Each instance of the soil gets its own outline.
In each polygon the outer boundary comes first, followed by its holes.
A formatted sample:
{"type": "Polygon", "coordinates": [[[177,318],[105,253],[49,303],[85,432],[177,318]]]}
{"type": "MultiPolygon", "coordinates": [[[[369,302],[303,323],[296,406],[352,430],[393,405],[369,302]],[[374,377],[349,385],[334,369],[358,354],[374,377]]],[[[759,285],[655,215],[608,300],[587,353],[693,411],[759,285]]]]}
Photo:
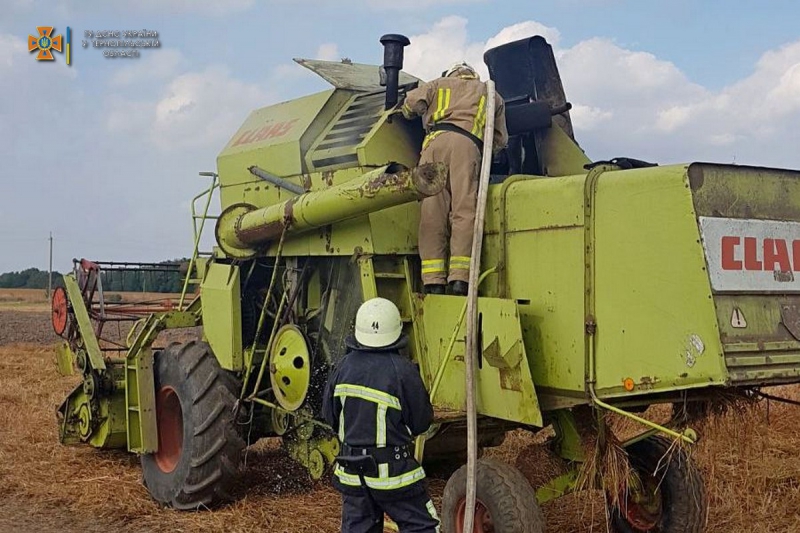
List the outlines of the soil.
{"type": "MultiPolygon", "coordinates": [[[[138,457],[121,451],[102,451],[83,446],[61,446],[54,411],[77,380],[59,376],[54,365],[53,335],[47,308],[24,310],[0,309],[0,530],[39,533],[185,531],[262,531],[294,533],[332,533],[339,530],[340,498],[327,481],[313,482],[281,449],[277,440],[262,440],[248,449],[242,477],[236,489],[237,502],[217,510],[185,513],[161,508],[150,499],[142,484],[138,457]]],[[[725,415],[695,428],[704,436],[693,452],[705,478],[710,511],[706,532],[800,532],[800,410],[796,407],[762,402],[747,410],[725,415]]],[[[596,490],[565,496],[542,506],[550,532],[607,532],[603,495],[596,490]]],[[[562,467],[540,446],[548,432],[535,435],[515,430],[501,446],[485,453],[516,465],[536,487],[562,467]]],[[[443,476],[430,479],[431,494],[437,506],[446,480],[443,476]]],[[[799,387],[783,387],[776,393],[800,399],[799,387]]]]}

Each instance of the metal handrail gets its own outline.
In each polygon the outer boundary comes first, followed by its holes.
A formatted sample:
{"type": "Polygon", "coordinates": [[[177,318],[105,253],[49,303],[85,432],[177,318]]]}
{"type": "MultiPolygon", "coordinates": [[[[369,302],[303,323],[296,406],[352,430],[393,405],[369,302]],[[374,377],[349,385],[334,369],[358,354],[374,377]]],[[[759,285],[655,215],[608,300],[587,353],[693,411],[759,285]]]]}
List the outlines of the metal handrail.
{"type": "Polygon", "coordinates": [[[207,214],[209,210],[214,191],[220,186],[218,173],[203,173],[200,175],[212,177],[212,181],[211,186],[194,197],[191,205],[194,240],[194,245],[193,254],[185,277],[180,299],[178,305],[178,310],[183,310],[186,295],[191,278],[193,270],[198,258],[200,254],[199,249],[200,241],[206,220],[210,218],[218,218],[207,214]],[[197,215],[196,202],[204,197],[207,197],[202,215],[197,215]],[[198,218],[200,221],[200,226],[198,231],[198,218]]]}

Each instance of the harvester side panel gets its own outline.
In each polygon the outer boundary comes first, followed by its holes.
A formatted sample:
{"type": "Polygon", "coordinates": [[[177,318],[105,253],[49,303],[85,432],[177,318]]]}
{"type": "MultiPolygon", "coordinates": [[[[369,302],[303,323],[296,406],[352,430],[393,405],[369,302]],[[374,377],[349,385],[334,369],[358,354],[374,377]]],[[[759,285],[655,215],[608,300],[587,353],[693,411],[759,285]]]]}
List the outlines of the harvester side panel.
{"type": "Polygon", "coordinates": [[[726,383],[726,374],[713,300],[685,165],[605,172],[598,179],[593,209],[594,237],[594,277],[591,289],[595,300],[597,330],[596,339],[597,391],[603,397],[631,395],[646,392],[664,392],[726,383]]]}
{"type": "Polygon", "coordinates": [[[752,167],[695,163],[689,167],[688,175],[705,247],[716,307],[716,313],[731,384],[771,384],[797,381],[800,377],[800,274],[800,172],[752,167]]]}
{"type": "MultiPolygon", "coordinates": [[[[251,175],[247,169],[252,165],[256,165],[276,175],[283,176],[300,176],[308,170],[303,167],[303,156],[311,141],[319,133],[320,129],[341,107],[347,99],[334,96],[334,91],[328,90],[323,92],[255,110],[248,117],[218,156],[218,170],[223,188],[233,184],[260,180],[251,175]]],[[[227,204],[223,196],[223,206],[227,204]]]]}
{"type": "Polygon", "coordinates": [[[201,285],[203,301],[202,312],[204,328],[204,334],[216,358],[223,369],[234,371],[241,371],[243,367],[240,271],[238,266],[218,263],[210,263],[201,285]]]}
{"type": "Polygon", "coordinates": [[[593,281],[597,315],[597,389],[601,396],[629,395],[647,391],[663,392],[725,383],[726,375],[713,301],[685,167],[673,166],[603,173],[599,178],[593,210],[595,214],[595,277],[593,281]]]}
{"type": "Polygon", "coordinates": [[[583,212],[584,176],[546,178],[510,177],[505,183],[491,187],[487,216],[486,235],[482,262],[485,266],[504,265],[499,274],[490,276],[484,283],[488,294],[515,299],[519,303],[520,320],[530,368],[543,404],[552,405],[556,397],[566,398],[568,403],[585,402],[585,382],[584,373],[583,212]]]}
{"type": "MultiPolygon", "coordinates": [[[[477,411],[480,415],[542,427],[542,417],[530,372],[519,320],[519,311],[514,300],[490,298],[478,298],[478,320],[480,327],[480,341],[476,375],[477,393],[476,397],[477,411]]],[[[433,393],[432,402],[437,413],[461,413],[465,411],[464,371],[466,323],[462,321],[456,333],[456,329],[464,304],[464,298],[440,295],[417,296],[414,307],[424,340],[425,356],[421,358],[423,377],[429,389],[434,387],[437,372],[445,360],[447,361],[441,382],[433,393]],[[456,342],[452,342],[454,334],[456,342]]]]}

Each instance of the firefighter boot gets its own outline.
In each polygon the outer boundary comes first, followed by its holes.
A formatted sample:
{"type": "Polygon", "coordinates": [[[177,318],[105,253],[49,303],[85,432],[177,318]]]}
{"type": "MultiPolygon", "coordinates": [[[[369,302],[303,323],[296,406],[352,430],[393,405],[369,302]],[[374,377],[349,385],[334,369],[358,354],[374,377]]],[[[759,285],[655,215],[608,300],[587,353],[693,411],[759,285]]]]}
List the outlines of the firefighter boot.
{"type": "Polygon", "coordinates": [[[424,284],[424,290],[425,294],[445,294],[445,285],[441,284],[424,284]]]}
{"type": "Polygon", "coordinates": [[[468,293],[468,283],[464,281],[455,280],[450,283],[450,290],[452,295],[461,296],[466,296],[468,293]]]}

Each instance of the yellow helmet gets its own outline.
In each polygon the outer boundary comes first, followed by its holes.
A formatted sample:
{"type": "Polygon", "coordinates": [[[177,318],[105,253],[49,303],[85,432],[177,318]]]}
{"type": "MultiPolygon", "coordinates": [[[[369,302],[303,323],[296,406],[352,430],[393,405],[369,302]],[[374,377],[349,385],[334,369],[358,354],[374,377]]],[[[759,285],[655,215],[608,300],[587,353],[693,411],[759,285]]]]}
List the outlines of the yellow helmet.
{"type": "Polygon", "coordinates": [[[480,78],[476,70],[464,61],[453,64],[447,71],[443,72],[442,77],[451,77],[456,76],[463,79],[475,79],[479,80],[480,78]]]}

